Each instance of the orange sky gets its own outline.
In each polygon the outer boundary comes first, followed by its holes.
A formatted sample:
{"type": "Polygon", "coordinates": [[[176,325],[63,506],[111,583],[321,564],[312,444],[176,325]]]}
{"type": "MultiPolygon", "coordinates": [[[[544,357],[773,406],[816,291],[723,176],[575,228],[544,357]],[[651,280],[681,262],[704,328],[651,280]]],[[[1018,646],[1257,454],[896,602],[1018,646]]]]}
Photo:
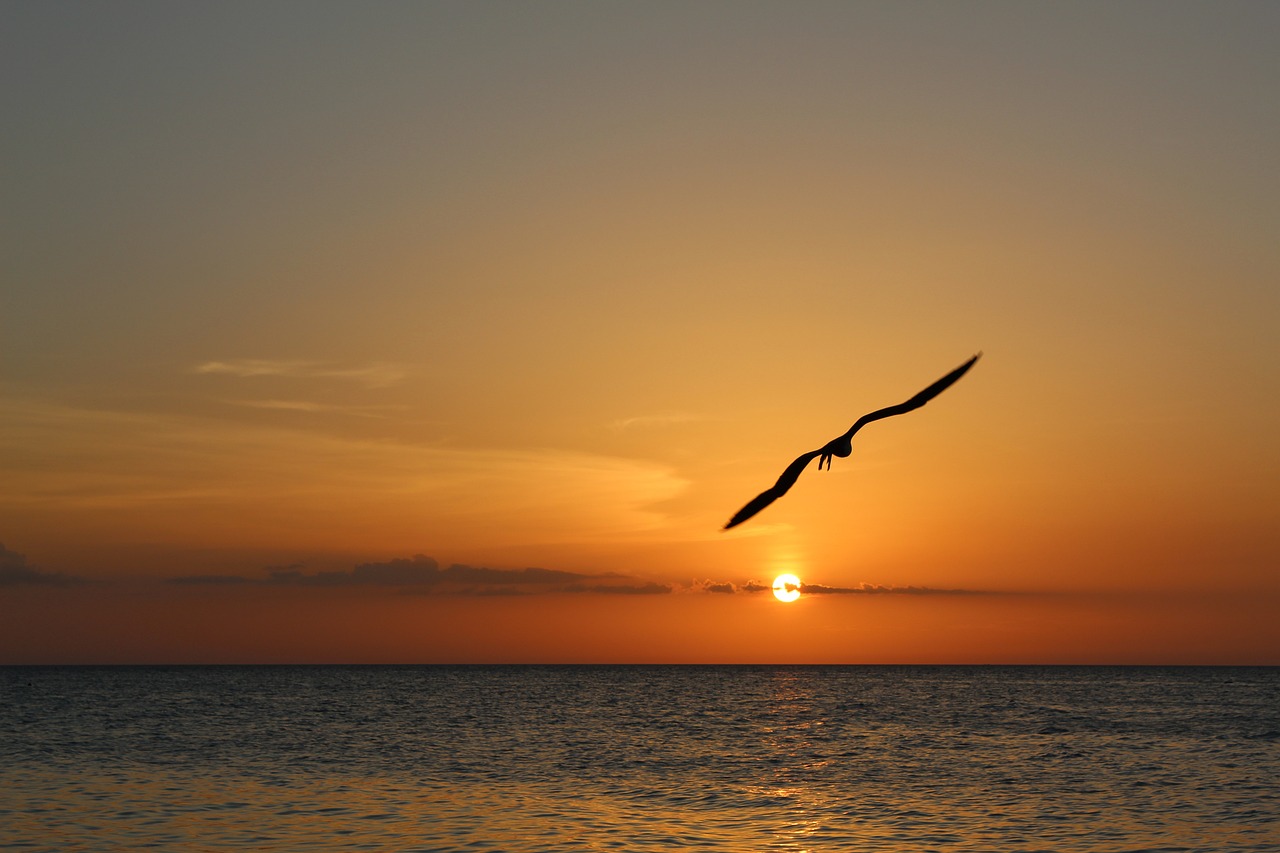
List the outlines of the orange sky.
{"type": "Polygon", "coordinates": [[[3,94],[17,130],[3,139],[4,278],[0,333],[0,662],[472,661],[1280,663],[1280,240],[1280,65],[1272,41],[1280,13],[1265,4],[1126,4],[1117,8],[798,3],[355,6],[287,3],[259,6],[6,7],[3,94]],[[790,494],[733,532],[719,527],[797,455],[840,434],[862,413],[904,400],[981,349],[985,357],[956,385],[920,411],[867,426],[829,472],[806,471],[790,494]],[[786,571],[835,592],[784,605],[746,587],[786,571]]]}

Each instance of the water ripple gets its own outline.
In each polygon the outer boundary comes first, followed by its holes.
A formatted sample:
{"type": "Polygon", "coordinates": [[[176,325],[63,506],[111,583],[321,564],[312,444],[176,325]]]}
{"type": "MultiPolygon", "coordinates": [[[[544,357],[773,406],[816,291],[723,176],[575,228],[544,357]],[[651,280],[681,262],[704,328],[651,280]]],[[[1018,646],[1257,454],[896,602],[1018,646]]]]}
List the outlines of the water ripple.
{"type": "Polygon", "coordinates": [[[180,850],[575,851],[805,851],[859,849],[894,851],[1280,851],[1280,753],[1280,672],[1272,669],[817,667],[227,667],[223,668],[15,668],[0,672],[0,848],[32,851],[180,850]]]}

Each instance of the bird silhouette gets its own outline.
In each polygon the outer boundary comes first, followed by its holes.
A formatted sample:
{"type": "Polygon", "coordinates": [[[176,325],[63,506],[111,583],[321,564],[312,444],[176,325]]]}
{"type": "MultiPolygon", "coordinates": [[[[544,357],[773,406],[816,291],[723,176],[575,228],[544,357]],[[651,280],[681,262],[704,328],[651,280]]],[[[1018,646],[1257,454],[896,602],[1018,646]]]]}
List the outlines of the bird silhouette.
{"type": "Polygon", "coordinates": [[[846,433],[834,439],[818,449],[800,455],[784,471],[772,487],[761,493],[740,509],[724,526],[725,531],[751,518],[787,492],[812,460],[818,458],[820,471],[824,466],[829,470],[832,457],[847,458],[852,452],[851,439],[863,426],[874,421],[906,413],[921,407],[953,384],[968,371],[981,356],[981,351],[963,364],[903,403],[876,410],[859,418],[846,433]]]}

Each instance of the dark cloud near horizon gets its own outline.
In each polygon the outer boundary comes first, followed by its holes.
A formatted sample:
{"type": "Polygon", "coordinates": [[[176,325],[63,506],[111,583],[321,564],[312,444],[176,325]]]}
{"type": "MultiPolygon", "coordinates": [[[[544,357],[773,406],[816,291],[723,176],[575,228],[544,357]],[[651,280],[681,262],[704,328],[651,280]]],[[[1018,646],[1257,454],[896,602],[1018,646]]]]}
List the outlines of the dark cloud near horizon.
{"type": "MultiPolygon", "coordinates": [[[[855,587],[841,587],[810,583],[801,583],[798,588],[802,595],[990,595],[996,593],[980,590],[935,588],[910,585],[906,586],[888,586],[862,583],[855,587]]],[[[708,580],[703,583],[701,588],[707,592],[730,593],[737,591],[749,593],[772,592],[772,585],[753,580],[736,587],[730,582],[716,582],[708,580]]],[[[789,584],[787,588],[797,588],[789,584]]]]}
{"type": "Polygon", "coordinates": [[[802,595],[843,595],[847,594],[862,595],[976,595],[987,594],[980,590],[950,589],[912,586],[886,586],[871,584],[861,584],[856,587],[837,587],[818,584],[802,583],[800,589],[802,595]]]}
{"type": "Polygon", "coordinates": [[[242,576],[226,575],[197,575],[195,576],[185,576],[173,577],[166,580],[167,583],[178,585],[202,585],[225,586],[257,583],[251,579],[242,576]]]}
{"type": "Polygon", "coordinates": [[[170,578],[169,583],[188,585],[256,585],[330,587],[354,586],[371,587],[396,587],[408,592],[472,595],[521,595],[543,593],[584,593],[638,595],[671,593],[672,586],[654,583],[636,583],[635,579],[614,573],[589,574],[532,567],[521,569],[496,569],[455,564],[442,569],[435,559],[420,554],[410,558],[397,558],[386,562],[359,564],[349,571],[327,571],[308,573],[298,564],[281,567],[268,567],[266,579],[254,579],[236,575],[203,575],[170,578]]]}
{"type": "Polygon", "coordinates": [[[644,595],[669,594],[673,592],[673,586],[654,582],[638,584],[609,584],[575,585],[555,590],[559,592],[626,595],[644,595]]]}
{"type": "Polygon", "coordinates": [[[67,574],[45,572],[27,565],[25,555],[9,550],[0,542],[0,586],[38,585],[43,586],[69,586],[87,583],[84,579],[67,574]]]}
{"type": "MultiPolygon", "coordinates": [[[[266,567],[266,577],[254,578],[237,575],[195,575],[169,578],[167,583],[191,586],[259,586],[391,588],[406,594],[431,595],[512,596],[546,594],[637,595],[668,595],[678,590],[675,585],[649,581],[616,573],[585,573],[541,568],[501,569],[455,564],[442,568],[435,559],[420,554],[413,557],[359,564],[349,570],[307,572],[302,564],[266,567]]],[[[799,587],[801,595],[881,595],[948,596],[993,594],[979,590],[947,589],[918,586],[888,586],[862,583],[851,588],[803,582],[799,587]]],[[[752,579],[742,584],[708,579],[694,582],[681,590],[714,594],[756,593],[772,591],[772,584],[752,579]]]]}

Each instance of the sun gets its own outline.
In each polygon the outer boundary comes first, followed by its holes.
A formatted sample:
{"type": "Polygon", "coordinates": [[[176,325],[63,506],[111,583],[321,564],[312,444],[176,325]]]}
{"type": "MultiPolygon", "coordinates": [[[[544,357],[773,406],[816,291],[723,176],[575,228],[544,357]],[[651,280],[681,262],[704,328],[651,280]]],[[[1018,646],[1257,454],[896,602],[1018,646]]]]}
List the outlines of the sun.
{"type": "Polygon", "coordinates": [[[800,597],[801,580],[793,574],[784,574],[779,576],[773,581],[772,588],[773,594],[780,602],[793,602],[800,597]]]}

